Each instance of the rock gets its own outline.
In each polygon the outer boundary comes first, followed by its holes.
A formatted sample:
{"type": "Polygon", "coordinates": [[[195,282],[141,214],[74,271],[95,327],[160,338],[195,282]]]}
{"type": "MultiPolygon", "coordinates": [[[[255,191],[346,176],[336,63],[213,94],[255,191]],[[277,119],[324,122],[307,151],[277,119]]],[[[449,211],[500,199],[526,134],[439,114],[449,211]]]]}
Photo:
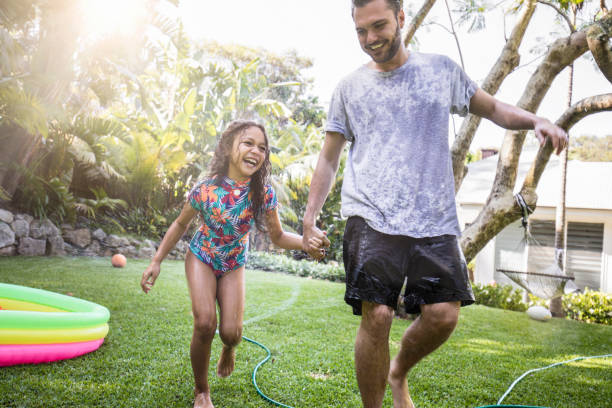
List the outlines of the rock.
{"type": "Polygon", "coordinates": [[[41,256],[45,255],[46,251],[46,240],[40,240],[28,237],[26,237],[21,239],[18,248],[18,254],[26,256],[41,256]]]}
{"type": "Polygon", "coordinates": [[[149,259],[152,258],[156,251],[154,248],[148,247],[141,247],[138,252],[138,257],[141,258],[149,259]]]}
{"type": "Polygon", "coordinates": [[[131,245],[129,246],[124,248],[119,252],[126,254],[129,258],[133,258],[138,257],[138,251],[136,247],[131,245]]]}
{"type": "Polygon", "coordinates": [[[105,249],[103,253],[103,257],[111,257],[114,253],[115,252],[111,249],[105,249]]]}
{"type": "Polygon", "coordinates": [[[11,223],[11,227],[15,233],[15,236],[18,238],[26,237],[29,236],[30,230],[30,224],[24,219],[16,219],[11,223]]]}
{"type": "Polygon", "coordinates": [[[51,237],[61,235],[59,230],[48,218],[43,220],[35,220],[30,223],[30,235],[32,238],[39,239],[51,237]]]}
{"type": "Polygon", "coordinates": [[[125,247],[130,246],[130,242],[128,238],[124,237],[120,237],[119,240],[119,246],[121,247],[125,247]]]}
{"type": "Polygon", "coordinates": [[[176,245],[175,247],[177,251],[183,254],[186,252],[189,247],[189,245],[186,241],[182,240],[179,240],[176,245]]]}
{"type": "Polygon", "coordinates": [[[143,244],[144,246],[153,248],[157,249],[157,244],[153,241],[149,239],[145,239],[143,242],[143,244]]]}
{"type": "Polygon", "coordinates": [[[55,256],[61,256],[66,254],[64,247],[65,242],[62,237],[58,235],[58,236],[49,237],[47,240],[48,245],[47,246],[47,251],[48,255],[55,256]]]}
{"type": "Polygon", "coordinates": [[[93,238],[101,242],[103,242],[107,235],[101,228],[98,228],[91,234],[92,238],[93,238]]]}
{"type": "Polygon", "coordinates": [[[528,308],[527,313],[529,317],[535,320],[542,321],[547,321],[551,319],[552,317],[551,312],[546,308],[542,306],[530,306],[532,307],[528,308]]]}
{"type": "Polygon", "coordinates": [[[129,239],[128,237],[131,246],[138,247],[142,245],[142,242],[134,238],[130,237],[129,239]]]}
{"type": "Polygon", "coordinates": [[[64,250],[67,254],[75,256],[79,254],[79,253],[78,249],[71,245],[71,244],[64,242],[63,248],[64,250]]]}
{"type": "Polygon", "coordinates": [[[0,248],[7,247],[5,246],[13,245],[15,242],[15,234],[12,228],[7,224],[3,222],[0,222],[0,248]]]}
{"type": "Polygon", "coordinates": [[[114,248],[118,247],[120,244],[120,237],[116,236],[118,235],[110,234],[104,239],[104,244],[109,247],[114,248]]]}
{"type": "Polygon", "coordinates": [[[82,228],[74,230],[64,230],[64,240],[76,246],[81,248],[85,248],[91,244],[91,232],[86,228],[82,228]]]}
{"type": "Polygon", "coordinates": [[[0,209],[0,221],[5,222],[3,223],[9,224],[13,222],[14,220],[14,215],[9,211],[2,209],[0,209]]]}
{"type": "Polygon", "coordinates": [[[35,218],[28,214],[20,214],[22,213],[15,215],[15,219],[20,220],[24,220],[29,224],[34,220],[34,219],[35,218]]]}
{"type": "Polygon", "coordinates": [[[17,251],[16,252],[16,247],[13,245],[2,248],[0,248],[0,256],[15,256],[17,251]]]}
{"type": "Polygon", "coordinates": [[[100,254],[101,250],[101,246],[99,242],[95,240],[91,242],[91,243],[86,249],[87,251],[92,253],[96,255],[97,256],[100,254]]]}

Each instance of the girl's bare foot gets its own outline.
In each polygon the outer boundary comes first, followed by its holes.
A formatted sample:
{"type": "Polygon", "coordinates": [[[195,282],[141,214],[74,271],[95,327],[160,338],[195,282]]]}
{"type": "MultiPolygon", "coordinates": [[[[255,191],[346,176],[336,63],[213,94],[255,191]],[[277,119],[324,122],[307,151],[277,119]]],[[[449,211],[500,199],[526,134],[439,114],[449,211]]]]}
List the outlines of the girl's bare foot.
{"type": "Polygon", "coordinates": [[[214,406],[211,400],[210,396],[210,392],[201,392],[195,391],[195,397],[194,404],[193,408],[214,408],[214,406]]]}
{"type": "Polygon", "coordinates": [[[389,384],[392,392],[393,402],[393,408],[414,408],[414,406],[409,393],[406,379],[405,375],[397,375],[394,371],[394,361],[391,361],[391,364],[387,381],[389,384]]]}
{"type": "Polygon", "coordinates": [[[221,378],[227,377],[233,372],[235,364],[235,347],[229,347],[224,345],[221,352],[217,366],[217,376],[221,378]]]}

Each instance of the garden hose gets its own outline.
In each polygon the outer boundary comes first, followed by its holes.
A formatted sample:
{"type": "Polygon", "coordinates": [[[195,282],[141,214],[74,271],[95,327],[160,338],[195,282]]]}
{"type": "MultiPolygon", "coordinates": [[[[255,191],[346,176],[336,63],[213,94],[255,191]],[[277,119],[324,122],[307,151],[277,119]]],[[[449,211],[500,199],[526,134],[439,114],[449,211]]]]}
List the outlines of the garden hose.
{"type": "MultiPolygon", "coordinates": [[[[531,373],[551,368],[560,365],[582,360],[600,358],[608,358],[612,357],[612,354],[606,354],[606,355],[579,357],[573,359],[555,363],[548,366],[529,370],[516,379],[498,401],[496,405],[490,405],[478,407],[476,408],[546,408],[548,407],[524,405],[500,405],[502,402],[517,384],[524,378],[531,373]]],[[[272,399],[265,395],[258,386],[256,380],[256,376],[258,369],[270,359],[271,353],[269,349],[264,345],[252,339],[242,336],[243,339],[262,348],[267,354],[267,356],[255,366],[252,375],[252,382],[258,394],[265,400],[277,406],[285,408],[294,408],[272,399]]]]}
{"type": "Polygon", "coordinates": [[[258,346],[267,352],[267,356],[261,361],[257,364],[253,371],[252,376],[252,381],[255,388],[258,394],[265,400],[277,406],[287,408],[294,408],[284,404],[280,402],[274,400],[265,395],[260,389],[257,384],[256,380],[256,376],[258,369],[270,359],[271,353],[269,349],[264,345],[256,341],[246,337],[242,336],[243,339],[249,342],[258,346]]]}
{"type": "Polygon", "coordinates": [[[534,406],[512,405],[498,405],[504,400],[514,387],[517,384],[524,378],[531,373],[539,371],[548,369],[556,366],[587,359],[604,358],[608,358],[612,357],[612,354],[608,354],[604,355],[594,356],[579,357],[572,359],[560,362],[554,363],[550,365],[543,367],[529,370],[524,373],[516,379],[498,401],[496,405],[491,405],[479,407],[478,408],[512,407],[535,408],[546,408],[548,407],[534,406]]]}

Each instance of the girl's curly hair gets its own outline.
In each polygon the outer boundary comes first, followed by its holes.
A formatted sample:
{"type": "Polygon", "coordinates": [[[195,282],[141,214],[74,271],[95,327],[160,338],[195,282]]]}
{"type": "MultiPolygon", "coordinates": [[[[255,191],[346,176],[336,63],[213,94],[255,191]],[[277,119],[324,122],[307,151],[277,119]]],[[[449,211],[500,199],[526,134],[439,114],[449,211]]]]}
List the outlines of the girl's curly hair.
{"type": "Polygon", "coordinates": [[[264,136],[266,148],[265,158],[263,163],[259,169],[251,176],[250,186],[252,211],[256,226],[261,231],[265,231],[263,218],[265,205],[265,195],[266,191],[265,184],[267,183],[270,166],[269,153],[269,141],[264,126],[254,121],[242,120],[236,120],[231,122],[221,136],[218,142],[212,159],[210,165],[209,177],[222,178],[228,175],[229,164],[233,145],[236,136],[242,135],[244,131],[251,127],[256,127],[260,129],[264,136]]]}

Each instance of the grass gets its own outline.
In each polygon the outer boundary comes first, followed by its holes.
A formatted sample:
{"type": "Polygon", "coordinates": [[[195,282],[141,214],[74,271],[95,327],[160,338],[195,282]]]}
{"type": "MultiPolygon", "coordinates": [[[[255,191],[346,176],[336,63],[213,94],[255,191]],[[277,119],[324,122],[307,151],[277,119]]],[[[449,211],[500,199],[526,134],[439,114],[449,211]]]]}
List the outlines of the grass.
{"type": "MultiPolygon", "coordinates": [[[[48,364],[0,368],[0,407],[191,407],[193,387],[188,348],[191,334],[190,306],[181,261],[166,261],[162,267],[162,274],[152,292],[145,296],[137,285],[146,261],[129,260],[125,269],[113,269],[106,258],[28,258],[0,258],[0,282],[20,284],[73,295],[105,305],[111,312],[110,331],[104,344],[96,352],[74,359],[48,364]]],[[[295,407],[360,407],[360,400],[353,369],[353,343],[359,320],[342,301],[343,284],[248,270],[244,335],[265,344],[274,357],[258,371],[258,384],[272,398],[295,407]]],[[[451,339],[438,351],[425,359],[410,373],[409,382],[417,407],[473,407],[494,404],[516,378],[527,370],[583,355],[612,354],[612,327],[556,319],[545,324],[531,320],[525,314],[475,305],[463,309],[458,327],[451,339]]],[[[580,361],[532,374],[517,385],[504,403],[556,407],[612,407],[612,358],[580,361]]],[[[216,361],[212,360],[210,373],[213,401],[217,407],[272,407],[259,397],[251,383],[252,369],[266,355],[262,349],[243,341],[239,347],[236,370],[230,378],[222,380],[214,376],[216,361]]],[[[410,322],[396,319],[391,332],[392,353],[397,351],[401,335],[410,322]]],[[[213,360],[219,355],[220,343],[217,337],[213,344],[213,360]]],[[[384,407],[391,407],[390,392],[386,393],[384,407]]]]}

